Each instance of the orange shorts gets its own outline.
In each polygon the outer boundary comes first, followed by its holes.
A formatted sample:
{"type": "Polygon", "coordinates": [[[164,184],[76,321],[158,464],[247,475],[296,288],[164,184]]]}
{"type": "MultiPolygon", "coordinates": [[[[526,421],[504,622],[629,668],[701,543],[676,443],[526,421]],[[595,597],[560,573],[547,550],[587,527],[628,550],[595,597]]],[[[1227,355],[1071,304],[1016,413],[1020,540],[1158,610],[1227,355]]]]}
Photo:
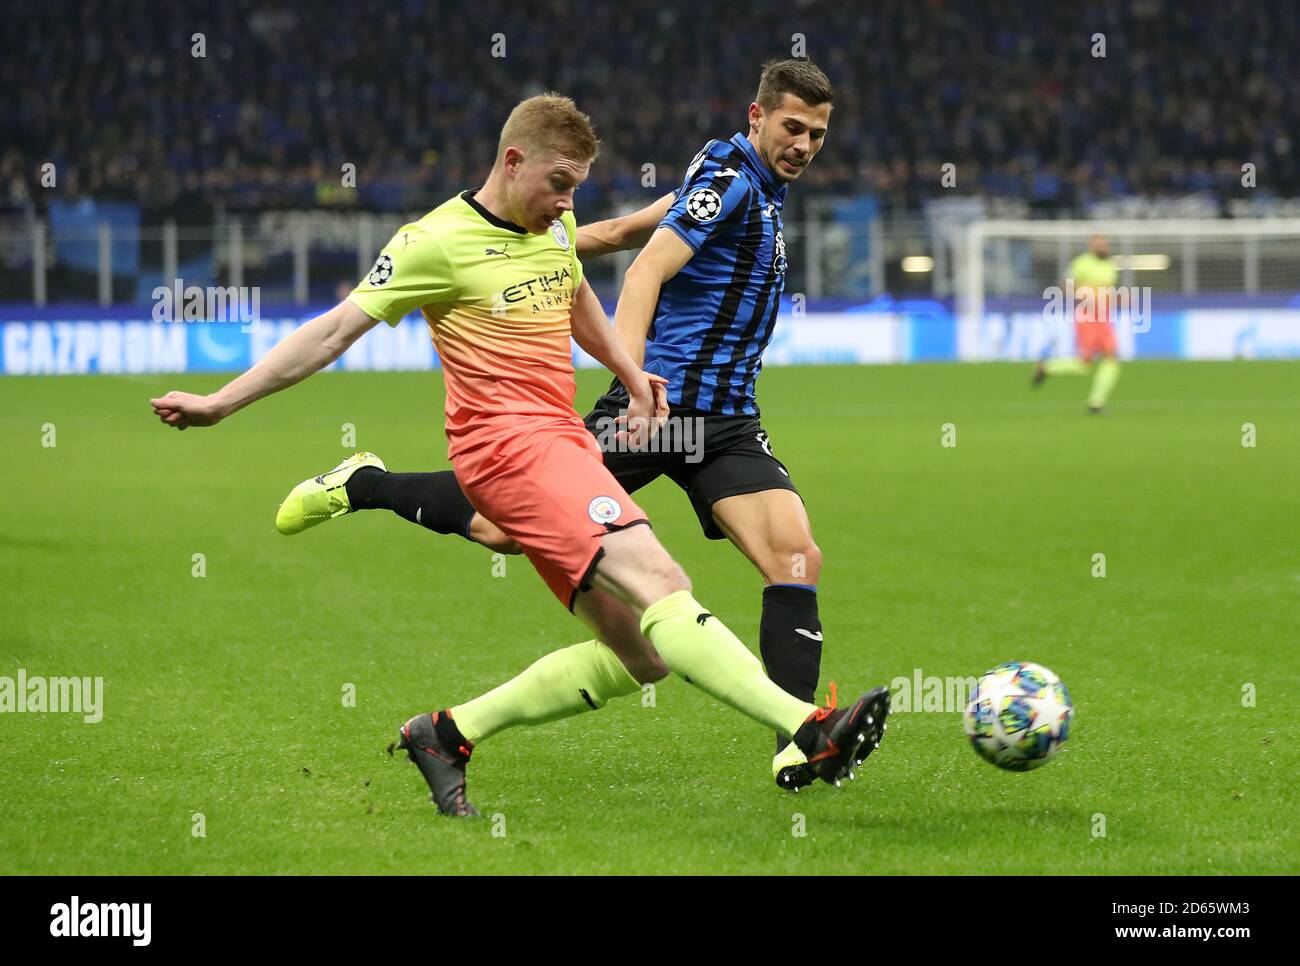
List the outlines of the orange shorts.
{"type": "Polygon", "coordinates": [[[1099,354],[1114,356],[1117,354],[1117,344],[1114,330],[1110,322],[1076,321],[1076,353],[1082,360],[1090,362],[1099,354]]]}
{"type": "Polygon", "coordinates": [[[505,434],[488,432],[484,441],[463,444],[452,460],[457,480],[475,509],[518,543],[552,592],[571,610],[578,591],[587,589],[602,551],[600,541],[607,533],[649,520],[605,467],[597,441],[575,414],[571,420],[514,416],[505,434]]]}

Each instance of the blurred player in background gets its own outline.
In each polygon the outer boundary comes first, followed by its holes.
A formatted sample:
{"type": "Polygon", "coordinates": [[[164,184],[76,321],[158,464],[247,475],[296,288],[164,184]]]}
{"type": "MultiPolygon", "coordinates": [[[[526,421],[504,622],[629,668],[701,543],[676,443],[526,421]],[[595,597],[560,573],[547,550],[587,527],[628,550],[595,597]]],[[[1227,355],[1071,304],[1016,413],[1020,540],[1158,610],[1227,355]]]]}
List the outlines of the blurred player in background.
{"type": "Polygon", "coordinates": [[[1098,233],[1090,238],[1088,251],[1077,256],[1069,267],[1067,281],[1072,281],[1075,300],[1076,355],[1054,357],[1040,361],[1035,368],[1032,384],[1037,387],[1050,375],[1094,373],[1088,403],[1089,413],[1101,413],[1119,377],[1120,367],[1117,357],[1117,345],[1112,319],[1118,296],[1118,270],[1110,256],[1108,240],[1098,233]]]}

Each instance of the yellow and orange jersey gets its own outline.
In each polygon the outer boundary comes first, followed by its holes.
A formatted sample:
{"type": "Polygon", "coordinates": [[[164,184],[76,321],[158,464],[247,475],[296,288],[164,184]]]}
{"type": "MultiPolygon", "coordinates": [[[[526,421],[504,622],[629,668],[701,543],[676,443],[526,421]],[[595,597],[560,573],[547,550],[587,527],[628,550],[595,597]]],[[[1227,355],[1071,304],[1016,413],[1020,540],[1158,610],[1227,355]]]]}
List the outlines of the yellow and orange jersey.
{"type": "Polygon", "coordinates": [[[492,215],[467,190],[397,232],[383,249],[370,273],[348,297],[369,316],[395,325],[416,308],[422,312],[443,365],[446,384],[446,429],[452,455],[495,426],[508,426],[511,417],[526,415],[574,418],[575,383],[570,344],[570,312],[583,276],[575,247],[577,228],[573,213],[567,213],[546,232],[537,236],[492,215]]]}
{"type": "Polygon", "coordinates": [[[1110,309],[1115,298],[1119,272],[1113,260],[1100,258],[1090,252],[1086,252],[1073,259],[1066,274],[1073,279],[1076,303],[1076,323],[1109,322],[1111,317],[1110,309]]]}

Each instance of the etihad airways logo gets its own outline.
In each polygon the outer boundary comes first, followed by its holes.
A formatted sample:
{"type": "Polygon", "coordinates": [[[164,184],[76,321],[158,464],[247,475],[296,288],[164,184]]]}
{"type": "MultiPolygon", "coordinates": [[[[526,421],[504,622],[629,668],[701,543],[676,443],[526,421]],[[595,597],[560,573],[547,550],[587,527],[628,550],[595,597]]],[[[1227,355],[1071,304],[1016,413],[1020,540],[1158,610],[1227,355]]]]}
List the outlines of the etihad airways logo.
{"type": "Polygon", "coordinates": [[[572,275],[567,267],[508,287],[502,293],[501,297],[504,302],[509,303],[517,302],[542,294],[548,293],[557,288],[571,288],[572,275]]]}

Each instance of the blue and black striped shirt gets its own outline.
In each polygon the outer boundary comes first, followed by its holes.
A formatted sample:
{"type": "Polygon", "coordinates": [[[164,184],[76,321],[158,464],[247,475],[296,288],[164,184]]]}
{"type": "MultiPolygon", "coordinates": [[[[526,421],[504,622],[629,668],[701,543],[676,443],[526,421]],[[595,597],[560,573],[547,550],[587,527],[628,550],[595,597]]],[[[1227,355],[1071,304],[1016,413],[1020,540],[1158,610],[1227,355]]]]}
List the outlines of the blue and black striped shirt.
{"type": "Polygon", "coordinates": [[[668,399],[673,407],[730,415],[758,415],[754,391],[763,353],[772,338],[787,266],[780,214],[787,188],[768,168],[746,136],[740,133],[725,141],[711,140],[690,164],[674,204],[659,226],[674,230],[696,253],[662,288],[647,342],[644,368],[669,380],[668,399]]]}

